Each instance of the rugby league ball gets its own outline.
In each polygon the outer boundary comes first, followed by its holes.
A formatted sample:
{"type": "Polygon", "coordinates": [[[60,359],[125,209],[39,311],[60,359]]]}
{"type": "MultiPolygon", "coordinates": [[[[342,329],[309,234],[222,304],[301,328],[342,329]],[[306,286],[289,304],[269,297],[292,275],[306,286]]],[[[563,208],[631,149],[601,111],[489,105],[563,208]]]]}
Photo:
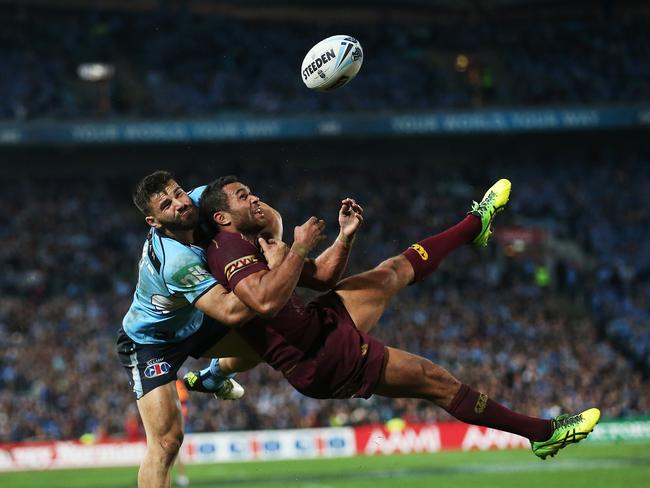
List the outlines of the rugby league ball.
{"type": "Polygon", "coordinates": [[[301,74],[303,81],[308,88],[320,91],[330,91],[345,85],[355,77],[360,70],[363,60],[363,51],[360,42],[351,36],[341,35],[336,35],[318,42],[306,55],[302,63],[301,74]]]}

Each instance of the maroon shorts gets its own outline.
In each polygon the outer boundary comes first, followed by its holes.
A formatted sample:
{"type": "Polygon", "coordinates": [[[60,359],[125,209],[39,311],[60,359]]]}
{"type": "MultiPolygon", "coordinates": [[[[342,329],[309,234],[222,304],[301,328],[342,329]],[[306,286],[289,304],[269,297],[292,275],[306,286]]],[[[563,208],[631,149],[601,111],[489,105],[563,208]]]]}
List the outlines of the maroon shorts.
{"type": "Polygon", "coordinates": [[[324,332],[303,359],[284,373],[285,377],[298,391],[307,396],[318,399],[335,398],[339,399],[355,397],[369,398],[373,393],[383,371],[385,352],[385,347],[382,342],[357,329],[348,312],[335,292],[330,292],[307,304],[320,316],[324,332]]]}

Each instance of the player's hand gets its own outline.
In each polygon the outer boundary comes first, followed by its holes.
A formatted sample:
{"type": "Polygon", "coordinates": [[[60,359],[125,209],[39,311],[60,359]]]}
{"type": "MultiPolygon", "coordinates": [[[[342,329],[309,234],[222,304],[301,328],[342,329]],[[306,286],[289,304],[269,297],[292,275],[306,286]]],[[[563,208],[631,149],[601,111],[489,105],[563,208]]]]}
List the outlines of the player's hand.
{"type": "Polygon", "coordinates": [[[303,225],[295,227],[294,232],[294,242],[291,248],[291,250],[304,257],[320,243],[325,239],[324,228],[325,230],[325,224],[323,220],[320,220],[315,217],[310,217],[303,225]]]}
{"type": "Polygon", "coordinates": [[[259,235],[260,235],[267,239],[271,238],[276,240],[281,241],[283,237],[283,225],[282,218],[279,212],[264,202],[259,202],[266,218],[266,224],[259,235]]]}
{"type": "Polygon", "coordinates": [[[343,242],[347,244],[351,243],[363,221],[363,208],[357,204],[355,200],[351,198],[344,198],[341,203],[341,208],[339,212],[340,238],[343,242]]]}
{"type": "Polygon", "coordinates": [[[280,265],[289,251],[288,246],[283,242],[272,238],[267,240],[259,236],[258,241],[265,258],[270,269],[274,269],[280,265]]]}

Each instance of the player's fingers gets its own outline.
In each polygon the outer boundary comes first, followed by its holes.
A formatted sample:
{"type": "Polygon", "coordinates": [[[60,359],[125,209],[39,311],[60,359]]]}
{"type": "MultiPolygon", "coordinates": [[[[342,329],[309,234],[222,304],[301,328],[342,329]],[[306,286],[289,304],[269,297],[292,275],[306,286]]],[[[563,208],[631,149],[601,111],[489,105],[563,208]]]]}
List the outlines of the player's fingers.
{"type": "Polygon", "coordinates": [[[266,241],[268,247],[275,246],[279,245],[278,244],[278,242],[276,239],[270,238],[266,241]]]}
{"type": "Polygon", "coordinates": [[[263,254],[268,248],[269,246],[269,243],[262,237],[258,237],[258,241],[262,249],[263,254]]]}
{"type": "Polygon", "coordinates": [[[355,203],[352,205],[352,209],[355,213],[359,214],[363,214],[364,210],[363,209],[361,206],[355,203]]]}

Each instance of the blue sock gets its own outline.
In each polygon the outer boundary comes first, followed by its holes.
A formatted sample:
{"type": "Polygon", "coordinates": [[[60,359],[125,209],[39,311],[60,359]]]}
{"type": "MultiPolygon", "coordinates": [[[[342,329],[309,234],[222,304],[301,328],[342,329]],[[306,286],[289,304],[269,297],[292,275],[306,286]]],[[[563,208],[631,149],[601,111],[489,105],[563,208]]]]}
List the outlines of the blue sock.
{"type": "Polygon", "coordinates": [[[215,390],[221,387],[226,380],[235,376],[235,374],[223,375],[220,368],[219,362],[219,358],[212,359],[209,367],[201,370],[200,373],[201,380],[204,387],[211,390],[215,390]]]}

